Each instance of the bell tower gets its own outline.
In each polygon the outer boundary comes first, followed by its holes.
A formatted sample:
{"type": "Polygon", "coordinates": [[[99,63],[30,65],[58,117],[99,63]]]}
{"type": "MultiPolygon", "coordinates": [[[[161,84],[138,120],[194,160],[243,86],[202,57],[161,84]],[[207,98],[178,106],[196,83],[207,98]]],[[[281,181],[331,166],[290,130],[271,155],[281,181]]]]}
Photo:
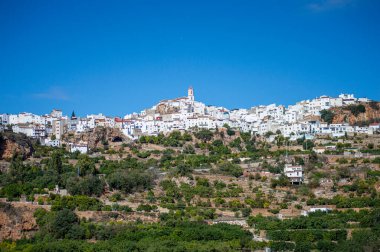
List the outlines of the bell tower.
{"type": "Polygon", "coordinates": [[[191,85],[188,89],[188,99],[192,101],[194,101],[194,91],[192,86],[191,85]]]}

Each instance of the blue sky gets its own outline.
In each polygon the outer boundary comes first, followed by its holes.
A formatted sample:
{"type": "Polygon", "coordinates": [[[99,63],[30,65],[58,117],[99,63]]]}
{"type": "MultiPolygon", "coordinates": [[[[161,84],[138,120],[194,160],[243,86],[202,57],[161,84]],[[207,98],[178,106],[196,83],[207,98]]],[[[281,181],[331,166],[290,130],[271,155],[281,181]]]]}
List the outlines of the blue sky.
{"type": "Polygon", "coordinates": [[[149,107],[162,99],[184,96],[189,85],[194,86],[196,99],[207,104],[220,105],[230,108],[249,107],[256,105],[274,103],[287,105],[303,99],[312,98],[324,94],[334,96],[343,92],[380,101],[380,0],[261,0],[209,1],[205,0],[177,1],[141,0],[129,1],[96,1],[56,0],[42,1],[0,0],[0,112],[15,113],[25,111],[41,114],[49,112],[53,108],[61,108],[67,114],[74,110],[81,115],[100,112],[110,115],[123,115],[149,107]]]}

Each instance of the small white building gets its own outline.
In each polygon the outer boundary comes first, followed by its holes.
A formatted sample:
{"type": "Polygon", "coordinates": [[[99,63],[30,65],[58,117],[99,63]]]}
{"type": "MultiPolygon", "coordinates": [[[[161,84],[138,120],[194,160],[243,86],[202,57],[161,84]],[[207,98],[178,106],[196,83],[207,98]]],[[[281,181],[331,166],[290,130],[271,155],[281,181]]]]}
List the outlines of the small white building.
{"type": "Polygon", "coordinates": [[[301,166],[294,166],[290,164],[285,164],[284,171],[285,174],[289,179],[292,184],[302,184],[304,180],[303,171],[303,167],[301,166]]]}
{"type": "Polygon", "coordinates": [[[86,154],[88,152],[88,148],[87,144],[74,144],[73,143],[69,144],[70,146],[70,152],[73,153],[77,151],[78,151],[82,154],[86,154]]]}
{"type": "Polygon", "coordinates": [[[318,154],[322,154],[326,151],[326,147],[322,146],[315,146],[317,147],[313,147],[313,151],[318,154]]]}
{"type": "Polygon", "coordinates": [[[3,125],[8,125],[9,123],[9,115],[7,114],[0,114],[0,124],[3,125]]]}
{"type": "Polygon", "coordinates": [[[301,215],[306,216],[308,216],[309,213],[320,212],[329,212],[333,210],[333,209],[326,207],[313,207],[308,210],[303,210],[301,213],[301,215]]]}
{"type": "Polygon", "coordinates": [[[375,131],[379,131],[380,129],[380,123],[373,123],[369,125],[369,128],[374,130],[375,131]]]}
{"type": "Polygon", "coordinates": [[[58,139],[53,140],[46,138],[42,143],[43,145],[53,147],[59,147],[60,145],[60,140],[58,139]]]}

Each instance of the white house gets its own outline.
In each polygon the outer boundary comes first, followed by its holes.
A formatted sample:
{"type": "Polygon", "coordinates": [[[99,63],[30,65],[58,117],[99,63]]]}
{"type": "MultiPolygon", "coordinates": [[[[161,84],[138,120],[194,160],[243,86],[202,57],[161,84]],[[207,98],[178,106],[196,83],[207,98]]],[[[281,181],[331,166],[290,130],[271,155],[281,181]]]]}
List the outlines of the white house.
{"type": "Polygon", "coordinates": [[[285,164],[284,171],[285,174],[289,179],[292,184],[302,184],[304,180],[303,171],[303,167],[301,166],[294,166],[290,164],[285,164]]]}
{"type": "Polygon", "coordinates": [[[22,133],[28,136],[28,137],[37,138],[42,138],[46,136],[46,134],[45,127],[41,125],[27,124],[18,124],[12,126],[12,131],[16,133],[22,133]]]}
{"type": "Polygon", "coordinates": [[[46,137],[42,143],[43,145],[48,146],[55,147],[59,147],[60,145],[60,140],[57,139],[53,140],[47,138],[46,137]]]}
{"type": "Polygon", "coordinates": [[[70,152],[73,152],[71,153],[78,151],[82,154],[86,154],[88,152],[88,148],[87,144],[75,144],[71,143],[70,145],[69,143],[70,148],[70,152]]]}

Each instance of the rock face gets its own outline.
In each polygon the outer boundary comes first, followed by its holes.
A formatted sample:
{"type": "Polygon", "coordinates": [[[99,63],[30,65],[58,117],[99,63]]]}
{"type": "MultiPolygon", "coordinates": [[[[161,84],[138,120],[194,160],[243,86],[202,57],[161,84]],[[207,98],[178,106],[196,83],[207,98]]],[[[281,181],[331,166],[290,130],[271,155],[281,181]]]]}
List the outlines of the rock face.
{"type": "Polygon", "coordinates": [[[155,112],[160,114],[162,115],[175,113],[179,112],[180,108],[179,107],[171,106],[168,105],[164,103],[162,103],[158,105],[155,112]]]}
{"type": "Polygon", "coordinates": [[[120,142],[131,141],[119,130],[121,129],[114,128],[96,127],[96,128],[89,132],[78,134],[74,136],[69,136],[67,133],[64,137],[64,141],[65,140],[69,142],[76,142],[81,141],[88,142],[88,147],[91,149],[100,148],[104,148],[104,144],[114,142],[120,142]]]}
{"type": "Polygon", "coordinates": [[[31,156],[34,150],[33,147],[32,142],[26,135],[9,132],[5,132],[0,134],[0,159],[11,159],[14,154],[16,153],[22,155],[24,159],[31,156]]]}
{"type": "Polygon", "coordinates": [[[336,107],[331,109],[331,110],[334,114],[333,122],[331,123],[349,123],[350,125],[354,125],[363,122],[371,122],[375,120],[379,120],[380,118],[380,102],[369,104],[371,103],[363,103],[361,104],[365,106],[365,113],[361,113],[356,116],[355,115],[351,113],[352,112],[346,108],[348,107],[336,107]]]}
{"type": "Polygon", "coordinates": [[[10,203],[0,202],[0,242],[6,239],[17,240],[23,238],[30,238],[38,229],[38,225],[37,225],[33,215],[36,206],[29,206],[25,205],[15,206],[11,205],[10,203]]]}
{"type": "Polygon", "coordinates": [[[90,133],[88,141],[89,148],[96,148],[103,147],[105,143],[112,142],[121,142],[126,141],[126,138],[122,132],[118,129],[113,128],[109,128],[97,127],[90,133]]]}

